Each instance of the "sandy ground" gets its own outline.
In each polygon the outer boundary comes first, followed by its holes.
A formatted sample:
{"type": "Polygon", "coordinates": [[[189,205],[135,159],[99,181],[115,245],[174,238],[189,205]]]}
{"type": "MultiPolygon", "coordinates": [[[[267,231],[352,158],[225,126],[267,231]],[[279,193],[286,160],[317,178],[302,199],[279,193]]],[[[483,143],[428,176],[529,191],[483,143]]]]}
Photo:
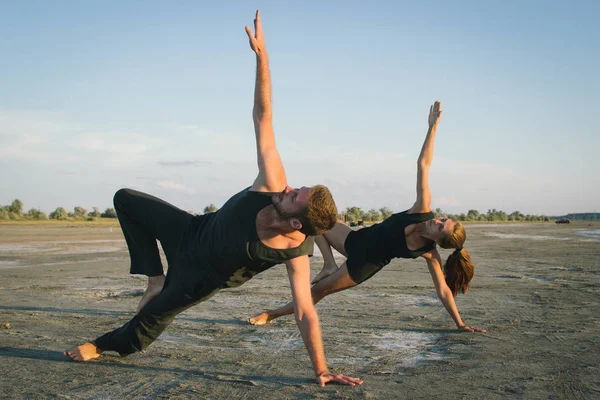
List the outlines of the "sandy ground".
{"type": "MultiPolygon", "coordinates": [[[[600,222],[571,224],[470,225],[466,246],[477,266],[471,293],[456,300],[464,322],[489,329],[487,334],[458,333],[435,294],[424,260],[395,260],[372,279],[356,288],[330,296],[318,305],[329,369],[361,377],[366,383],[359,387],[331,386],[321,389],[313,383],[311,365],[292,317],[282,318],[264,327],[254,327],[245,321],[256,312],[283,304],[290,296],[284,266],[276,266],[237,289],[224,291],[182,314],[147,351],[124,358],[107,353],[94,362],[75,363],[60,355],[64,349],[95,337],[129,320],[146,284],[143,278],[129,276],[127,249],[118,226],[63,225],[0,225],[0,324],[9,323],[11,329],[0,329],[0,398],[117,398],[309,399],[314,398],[384,399],[531,398],[600,398],[600,222]]],[[[313,274],[319,270],[321,259],[313,257],[313,274]]]]}

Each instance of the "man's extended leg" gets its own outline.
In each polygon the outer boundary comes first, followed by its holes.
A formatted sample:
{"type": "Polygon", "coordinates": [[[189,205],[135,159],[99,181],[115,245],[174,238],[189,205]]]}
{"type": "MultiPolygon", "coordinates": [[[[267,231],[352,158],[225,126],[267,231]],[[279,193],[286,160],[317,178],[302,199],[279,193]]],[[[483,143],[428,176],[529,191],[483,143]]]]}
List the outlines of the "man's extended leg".
{"type": "Polygon", "coordinates": [[[149,278],[147,288],[137,307],[136,314],[154,297],[160,293],[164,286],[165,278],[156,240],[159,239],[168,259],[173,257],[179,246],[182,238],[188,228],[193,216],[156,197],[130,189],[121,189],[114,195],[114,204],[129,250],[131,261],[130,273],[145,275],[149,278]]]}
{"type": "MultiPolygon", "coordinates": [[[[322,279],[314,285],[312,286],[311,291],[313,302],[313,304],[316,304],[322,299],[328,295],[347,289],[356,285],[348,273],[345,261],[334,273],[322,279]]],[[[277,318],[286,315],[294,314],[294,302],[290,302],[278,309],[266,311],[249,319],[249,322],[254,325],[263,325],[277,318]]]]}
{"type": "Polygon", "coordinates": [[[167,283],[163,291],[157,296],[150,300],[142,310],[123,326],[105,334],[94,340],[68,350],[62,353],[76,361],[87,361],[99,357],[103,351],[115,351],[124,356],[145,349],[170,325],[176,315],[190,307],[211,297],[219,291],[216,285],[207,279],[201,279],[196,286],[184,286],[182,278],[176,278],[167,283]]]}

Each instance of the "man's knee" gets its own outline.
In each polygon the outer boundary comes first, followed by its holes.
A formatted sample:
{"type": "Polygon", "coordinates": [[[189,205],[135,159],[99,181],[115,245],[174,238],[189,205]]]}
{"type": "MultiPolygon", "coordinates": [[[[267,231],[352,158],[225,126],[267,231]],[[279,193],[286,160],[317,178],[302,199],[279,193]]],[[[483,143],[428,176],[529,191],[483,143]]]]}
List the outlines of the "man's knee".
{"type": "Polygon", "coordinates": [[[129,197],[130,199],[132,190],[127,188],[123,188],[121,189],[120,189],[114,194],[113,199],[113,203],[115,207],[115,210],[118,210],[123,207],[124,203],[125,205],[129,197]]]}
{"type": "Polygon", "coordinates": [[[129,193],[128,193],[130,189],[125,188],[121,188],[114,194],[113,201],[115,203],[120,202],[125,198],[127,197],[129,193]]]}

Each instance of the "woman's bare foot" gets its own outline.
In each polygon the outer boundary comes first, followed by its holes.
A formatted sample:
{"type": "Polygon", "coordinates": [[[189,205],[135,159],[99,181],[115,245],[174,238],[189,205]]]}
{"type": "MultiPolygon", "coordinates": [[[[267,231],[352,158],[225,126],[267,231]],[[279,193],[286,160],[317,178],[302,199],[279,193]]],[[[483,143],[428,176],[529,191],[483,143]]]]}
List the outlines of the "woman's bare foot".
{"type": "Polygon", "coordinates": [[[311,280],[311,284],[316,284],[316,283],[330,275],[334,274],[339,268],[335,263],[331,264],[325,263],[321,271],[311,280]]]}
{"type": "Polygon", "coordinates": [[[83,343],[85,344],[70,349],[63,352],[63,355],[67,356],[76,361],[88,361],[100,357],[101,352],[94,344],[90,343],[83,343]]]}
{"type": "Polygon", "coordinates": [[[159,276],[148,277],[148,285],[137,307],[136,312],[136,316],[140,312],[143,307],[153,298],[157,296],[162,290],[164,285],[165,279],[165,275],[157,275],[159,276]]]}
{"type": "Polygon", "coordinates": [[[257,315],[249,319],[249,322],[254,325],[264,325],[271,322],[274,318],[272,318],[268,312],[264,312],[262,313],[257,315]]]}

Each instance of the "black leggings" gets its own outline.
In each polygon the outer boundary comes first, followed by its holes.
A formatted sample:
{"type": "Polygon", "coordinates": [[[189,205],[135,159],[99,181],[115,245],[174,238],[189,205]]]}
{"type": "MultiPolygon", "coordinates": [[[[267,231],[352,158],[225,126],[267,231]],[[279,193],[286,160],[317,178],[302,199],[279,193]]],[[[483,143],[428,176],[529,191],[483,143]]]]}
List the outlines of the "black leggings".
{"type": "Polygon", "coordinates": [[[144,193],[129,189],[120,189],[114,196],[114,204],[120,224],[128,246],[131,260],[130,274],[144,274],[149,277],[163,275],[163,269],[156,240],[159,240],[170,265],[178,249],[185,233],[190,226],[193,216],[160,199],[144,193]]]}
{"type": "Polygon", "coordinates": [[[167,327],[177,314],[194,305],[209,298],[219,291],[219,285],[213,281],[200,264],[192,251],[195,234],[202,224],[203,217],[196,217],[152,196],[129,189],[121,189],[114,195],[114,204],[129,249],[131,260],[130,273],[157,276],[163,274],[163,268],[160,258],[156,240],[160,241],[169,265],[167,276],[162,292],[147,303],[138,314],[123,326],[101,336],[92,342],[102,351],[111,350],[126,355],[142,350],[151,344],[167,327]]]}
{"type": "Polygon", "coordinates": [[[344,243],[344,248],[348,256],[346,263],[348,273],[351,278],[357,285],[369,279],[382,269],[385,266],[390,263],[391,260],[368,261],[366,246],[366,242],[356,233],[360,231],[351,231],[348,235],[344,243]]]}

